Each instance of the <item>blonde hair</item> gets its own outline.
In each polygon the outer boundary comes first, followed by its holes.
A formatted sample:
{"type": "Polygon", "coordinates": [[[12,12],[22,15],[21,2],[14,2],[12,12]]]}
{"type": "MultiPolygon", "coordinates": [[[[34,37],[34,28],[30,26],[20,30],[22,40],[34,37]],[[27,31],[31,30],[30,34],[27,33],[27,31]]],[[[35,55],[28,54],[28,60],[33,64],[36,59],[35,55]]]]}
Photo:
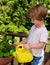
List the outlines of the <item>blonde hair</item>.
{"type": "Polygon", "coordinates": [[[29,9],[28,13],[27,13],[29,18],[38,20],[42,20],[45,19],[47,12],[48,11],[46,7],[43,7],[45,6],[41,4],[37,4],[37,5],[29,9]]]}

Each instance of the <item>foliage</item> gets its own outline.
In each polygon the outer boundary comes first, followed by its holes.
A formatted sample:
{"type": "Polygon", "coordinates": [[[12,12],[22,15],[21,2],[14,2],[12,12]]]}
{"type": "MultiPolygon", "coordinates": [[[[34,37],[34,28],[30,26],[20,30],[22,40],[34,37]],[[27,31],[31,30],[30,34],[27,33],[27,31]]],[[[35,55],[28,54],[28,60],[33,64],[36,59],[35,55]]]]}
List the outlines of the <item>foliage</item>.
{"type": "Polygon", "coordinates": [[[10,53],[11,50],[15,48],[13,46],[9,44],[9,40],[4,33],[4,37],[2,33],[2,37],[0,34],[0,58],[8,57],[11,56],[10,53]]]}
{"type": "MultiPolygon", "coordinates": [[[[16,32],[16,33],[22,32],[22,33],[25,33],[28,34],[28,31],[32,25],[29,18],[27,17],[27,12],[29,8],[37,4],[37,3],[43,3],[45,6],[47,6],[49,10],[50,7],[47,5],[50,4],[50,0],[0,0],[0,31],[5,31],[6,29],[7,31],[16,32]],[[29,26],[28,26],[29,25],[29,26]]],[[[50,24],[47,22],[47,24],[50,24]]],[[[48,21],[48,20],[47,20],[48,21]]]]}
{"type": "Polygon", "coordinates": [[[49,35],[50,37],[50,31],[48,31],[49,35]]]}

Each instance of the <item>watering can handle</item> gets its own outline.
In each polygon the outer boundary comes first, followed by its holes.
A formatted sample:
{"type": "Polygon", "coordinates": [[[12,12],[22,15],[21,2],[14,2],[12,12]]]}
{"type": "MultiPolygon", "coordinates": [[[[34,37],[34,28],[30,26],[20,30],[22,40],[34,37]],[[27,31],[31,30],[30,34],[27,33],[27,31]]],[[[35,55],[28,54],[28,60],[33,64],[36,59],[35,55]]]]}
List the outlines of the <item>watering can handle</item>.
{"type": "Polygon", "coordinates": [[[19,48],[22,48],[22,46],[19,46],[19,48]]]}
{"type": "Polygon", "coordinates": [[[24,48],[24,44],[22,44],[20,45],[19,43],[19,47],[17,44],[18,48],[24,48]]]}

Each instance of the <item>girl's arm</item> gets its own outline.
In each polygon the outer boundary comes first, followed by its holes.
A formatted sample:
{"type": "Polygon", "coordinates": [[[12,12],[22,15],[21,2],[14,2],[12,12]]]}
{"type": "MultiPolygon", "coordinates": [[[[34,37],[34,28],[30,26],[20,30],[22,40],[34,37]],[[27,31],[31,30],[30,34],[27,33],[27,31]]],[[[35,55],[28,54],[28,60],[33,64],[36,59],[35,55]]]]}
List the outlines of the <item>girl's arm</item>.
{"type": "Polygon", "coordinates": [[[37,44],[24,44],[24,47],[27,49],[38,49],[42,48],[45,44],[45,42],[40,42],[37,44]]]}
{"type": "Polygon", "coordinates": [[[12,44],[14,47],[18,45],[18,43],[23,43],[23,44],[27,43],[27,38],[26,38],[20,42],[16,42],[12,44]]]}
{"type": "Polygon", "coordinates": [[[43,47],[44,47],[45,43],[46,42],[40,42],[37,44],[30,44],[30,48],[39,49],[43,47]]]}

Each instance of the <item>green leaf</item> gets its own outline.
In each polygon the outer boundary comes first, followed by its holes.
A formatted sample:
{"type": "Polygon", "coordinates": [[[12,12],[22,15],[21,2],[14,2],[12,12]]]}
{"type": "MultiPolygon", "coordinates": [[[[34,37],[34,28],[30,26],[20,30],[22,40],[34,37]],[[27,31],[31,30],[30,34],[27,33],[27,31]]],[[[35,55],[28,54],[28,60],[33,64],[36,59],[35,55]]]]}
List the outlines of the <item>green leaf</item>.
{"type": "Polygon", "coordinates": [[[5,53],[4,53],[3,57],[9,57],[9,55],[10,57],[9,52],[5,53]]]}
{"type": "Polygon", "coordinates": [[[10,50],[10,55],[13,55],[14,53],[14,49],[10,50]]]}
{"type": "Polygon", "coordinates": [[[0,58],[4,57],[3,56],[3,52],[1,50],[0,52],[0,58]]]}

